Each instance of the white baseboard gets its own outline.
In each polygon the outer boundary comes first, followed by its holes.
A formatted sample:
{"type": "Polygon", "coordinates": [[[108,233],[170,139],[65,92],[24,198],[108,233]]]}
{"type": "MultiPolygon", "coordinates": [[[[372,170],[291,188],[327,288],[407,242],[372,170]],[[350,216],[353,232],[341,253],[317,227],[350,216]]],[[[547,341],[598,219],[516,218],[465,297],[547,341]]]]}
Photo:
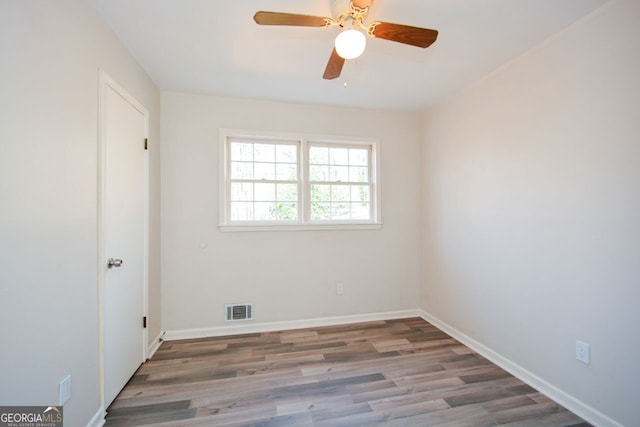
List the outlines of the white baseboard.
{"type": "Polygon", "coordinates": [[[550,398],[593,425],[601,427],[625,427],[606,415],[581,401],[512,361],[504,357],[490,348],[470,337],[425,311],[421,310],[420,316],[425,320],[484,357],[524,382],[550,398]]]}
{"type": "Polygon", "coordinates": [[[87,427],[99,427],[104,426],[106,413],[103,407],[100,407],[89,422],[88,421],[87,427]]]}
{"type": "Polygon", "coordinates": [[[151,345],[149,345],[147,352],[147,360],[151,358],[155,353],[158,349],[162,343],[162,339],[164,334],[163,332],[160,332],[156,338],[154,340],[151,345]]]}
{"type": "Polygon", "coordinates": [[[414,317],[420,317],[422,312],[417,309],[409,310],[341,316],[289,321],[258,323],[247,322],[245,323],[235,323],[223,326],[206,328],[187,329],[177,330],[169,330],[165,332],[164,339],[169,340],[189,339],[252,333],[256,333],[327,326],[384,320],[414,317]]]}

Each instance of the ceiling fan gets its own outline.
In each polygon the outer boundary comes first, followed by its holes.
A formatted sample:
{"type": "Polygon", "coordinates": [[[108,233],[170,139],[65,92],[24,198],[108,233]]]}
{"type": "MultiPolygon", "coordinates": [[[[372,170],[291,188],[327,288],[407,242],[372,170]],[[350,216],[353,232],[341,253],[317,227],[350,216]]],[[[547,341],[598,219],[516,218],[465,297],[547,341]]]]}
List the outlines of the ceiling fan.
{"type": "Polygon", "coordinates": [[[276,25],[314,27],[339,27],[345,29],[337,37],[334,47],[323,75],[323,79],[334,79],[340,76],[345,60],[357,57],[364,51],[366,40],[363,31],[369,36],[423,48],[428,47],[436,41],[439,31],[393,23],[375,21],[367,25],[363,23],[366,19],[373,0],[334,0],[333,18],[287,13],[260,11],[254,15],[255,23],[262,25],[276,25]]]}

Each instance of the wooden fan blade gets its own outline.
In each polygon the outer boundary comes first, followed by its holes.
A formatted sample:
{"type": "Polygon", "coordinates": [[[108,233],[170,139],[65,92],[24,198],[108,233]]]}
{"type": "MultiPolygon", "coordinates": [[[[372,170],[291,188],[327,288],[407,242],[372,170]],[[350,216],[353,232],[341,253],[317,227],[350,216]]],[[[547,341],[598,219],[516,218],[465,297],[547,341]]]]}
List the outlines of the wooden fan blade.
{"type": "Polygon", "coordinates": [[[363,9],[369,7],[370,7],[373,2],[373,0],[352,0],[353,5],[359,8],[363,9]]]}
{"type": "Polygon", "coordinates": [[[425,48],[429,46],[436,41],[438,35],[438,31],[434,30],[398,24],[383,22],[374,22],[369,26],[368,33],[374,37],[388,40],[410,45],[418,47],[425,48]]]}
{"type": "Polygon", "coordinates": [[[343,67],[345,62],[345,59],[339,56],[335,48],[334,47],[328,62],[324,73],[322,78],[329,80],[334,79],[340,76],[343,67]]]}
{"type": "Polygon", "coordinates": [[[273,12],[259,11],[254,16],[255,22],[261,25],[278,25],[295,26],[318,27],[323,27],[327,26],[328,22],[331,22],[331,19],[322,17],[287,13],[273,12]]]}

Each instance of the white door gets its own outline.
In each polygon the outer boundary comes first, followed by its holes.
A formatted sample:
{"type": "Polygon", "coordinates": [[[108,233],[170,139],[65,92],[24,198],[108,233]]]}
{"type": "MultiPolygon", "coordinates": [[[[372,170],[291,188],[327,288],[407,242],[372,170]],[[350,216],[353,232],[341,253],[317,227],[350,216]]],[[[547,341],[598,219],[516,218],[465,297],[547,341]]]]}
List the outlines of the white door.
{"type": "Polygon", "coordinates": [[[104,83],[103,87],[102,108],[102,144],[103,168],[102,175],[103,207],[103,283],[102,302],[103,324],[103,358],[104,402],[107,408],[144,360],[144,335],[143,327],[146,263],[146,159],[145,142],[147,122],[146,112],[132,99],[113,84],[104,83]]]}

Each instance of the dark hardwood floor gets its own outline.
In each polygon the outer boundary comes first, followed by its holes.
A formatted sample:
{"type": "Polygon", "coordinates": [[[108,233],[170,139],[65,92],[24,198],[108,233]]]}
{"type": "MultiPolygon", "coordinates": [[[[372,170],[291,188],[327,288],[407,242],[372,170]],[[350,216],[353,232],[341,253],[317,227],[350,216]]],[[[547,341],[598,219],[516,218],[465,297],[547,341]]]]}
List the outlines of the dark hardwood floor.
{"type": "Polygon", "coordinates": [[[586,422],[461,344],[420,318],[412,318],[277,332],[164,342],[151,360],[142,366],[109,408],[105,426],[169,425],[174,426],[460,426],[589,426],[586,422]]]}

